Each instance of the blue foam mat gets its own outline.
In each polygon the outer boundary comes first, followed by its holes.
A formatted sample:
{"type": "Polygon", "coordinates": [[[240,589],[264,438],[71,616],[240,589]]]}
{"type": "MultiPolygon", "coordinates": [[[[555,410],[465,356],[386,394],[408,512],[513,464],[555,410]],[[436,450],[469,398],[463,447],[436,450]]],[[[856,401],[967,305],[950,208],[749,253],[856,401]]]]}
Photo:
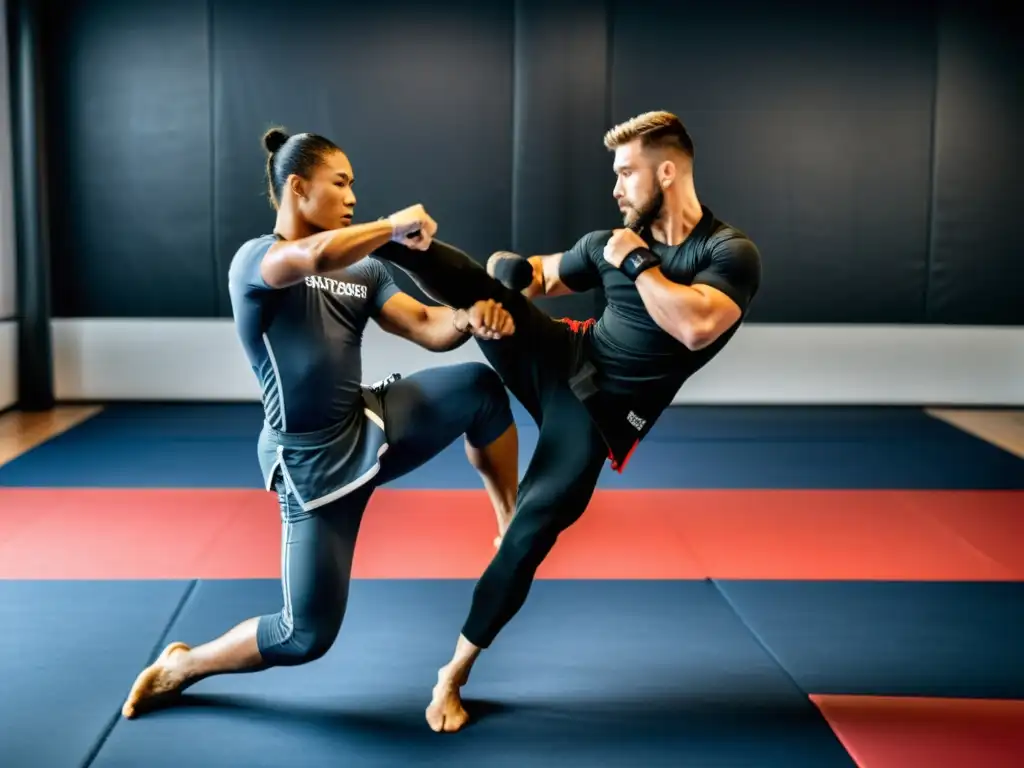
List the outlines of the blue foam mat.
{"type": "Polygon", "coordinates": [[[200,404],[194,405],[122,404],[107,407],[94,417],[44,443],[0,468],[0,486],[74,487],[142,487],[261,488],[260,472],[256,457],[256,442],[262,423],[261,409],[251,404],[200,404]]]}
{"type": "MultiPolygon", "coordinates": [[[[450,654],[474,585],[471,581],[355,581],[341,638],[323,659],[308,666],[208,679],[187,692],[181,705],[116,725],[93,764],[96,768],[208,766],[466,765],[649,766],[708,765],[757,766],[853,766],[852,761],[814,706],[757,643],[712,585],[706,582],[537,582],[526,606],[476,668],[465,695],[475,723],[458,735],[436,735],[428,730],[422,715],[439,667],[450,654]]],[[[278,608],[281,586],[273,581],[199,582],[169,636],[194,643],[212,638],[248,616],[278,608]]]]}
{"type": "Polygon", "coordinates": [[[0,638],[0,765],[16,768],[68,768],[84,765],[86,758],[99,743],[117,714],[137,672],[147,663],[190,586],[190,582],[0,581],[0,616],[4,622],[0,638]]]}
{"type": "MultiPolygon", "coordinates": [[[[598,484],[604,488],[1024,489],[1024,461],[911,408],[712,408],[678,407],[669,409],[621,476],[606,468],[598,484]]],[[[0,468],[0,485],[50,487],[141,487],[260,488],[261,480],[254,445],[263,419],[258,404],[149,405],[117,405],[0,468]]],[[[390,484],[392,488],[481,488],[480,480],[467,463],[459,441],[427,465],[390,484]]],[[[515,407],[520,430],[520,462],[524,472],[536,442],[537,431],[519,406],[515,407]]]]}
{"type": "Polygon", "coordinates": [[[804,690],[815,693],[998,698],[1024,698],[1024,583],[922,582],[776,582],[727,580],[716,582],[737,612],[804,690]]]}

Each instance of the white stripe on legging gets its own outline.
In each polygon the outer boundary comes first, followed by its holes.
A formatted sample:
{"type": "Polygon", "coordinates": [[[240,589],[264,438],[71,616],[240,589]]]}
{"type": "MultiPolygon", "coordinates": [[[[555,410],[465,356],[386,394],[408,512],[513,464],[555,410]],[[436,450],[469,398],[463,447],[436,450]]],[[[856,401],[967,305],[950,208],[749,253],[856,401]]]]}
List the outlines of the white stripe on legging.
{"type": "Polygon", "coordinates": [[[265,332],[262,337],[271,363],[278,395],[281,422],[280,431],[287,431],[287,426],[283,393],[283,386],[276,359],[271,346],[268,336],[265,332]]]}
{"type": "Polygon", "coordinates": [[[282,539],[281,565],[283,598],[284,604],[282,615],[285,624],[288,628],[289,637],[293,626],[292,611],[292,602],[290,592],[290,582],[289,573],[292,524],[287,518],[290,512],[290,499],[286,489],[284,496],[285,518],[282,539]]]}

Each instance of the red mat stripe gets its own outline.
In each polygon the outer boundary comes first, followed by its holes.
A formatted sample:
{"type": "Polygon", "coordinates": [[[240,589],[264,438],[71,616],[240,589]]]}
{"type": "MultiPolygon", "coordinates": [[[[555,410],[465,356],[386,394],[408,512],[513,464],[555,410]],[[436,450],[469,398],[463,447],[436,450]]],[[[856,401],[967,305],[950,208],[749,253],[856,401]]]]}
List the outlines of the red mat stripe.
{"type": "Polygon", "coordinates": [[[980,527],[1012,533],[1005,512],[1010,505],[1024,510],[1024,492],[958,492],[952,497],[941,491],[835,491],[741,490],[737,491],[645,491],[646,501],[670,511],[672,518],[709,577],[721,579],[1014,580],[1024,579],[1024,568],[1014,568],[984,547],[967,540],[961,532],[941,523],[928,512],[935,507],[957,510],[963,528],[980,527]]]}
{"type": "Polygon", "coordinates": [[[945,699],[827,695],[810,696],[849,753],[861,768],[905,768],[919,766],[930,768],[964,768],[968,766],[991,768],[1018,768],[1024,764],[1024,701],[1011,700],[945,699]]]}
{"type": "MultiPolygon", "coordinates": [[[[1024,566],[1003,540],[1020,541],[1014,509],[1024,509],[1024,493],[971,493],[852,491],[615,491],[599,491],[580,522],[562,535],[537,578],[682,579],[716,578],[774,579],[1024,580],[1024,566]]],[[[254,490],[0,489],[0,578],[278,578],[280,571],[280,526],[274,495],[254,490]]],[[[355,578],[477,578],[493,555],[494,517],[483,491],[383,490],[377,492],[366,514],[354,563],[355,578]]]]}

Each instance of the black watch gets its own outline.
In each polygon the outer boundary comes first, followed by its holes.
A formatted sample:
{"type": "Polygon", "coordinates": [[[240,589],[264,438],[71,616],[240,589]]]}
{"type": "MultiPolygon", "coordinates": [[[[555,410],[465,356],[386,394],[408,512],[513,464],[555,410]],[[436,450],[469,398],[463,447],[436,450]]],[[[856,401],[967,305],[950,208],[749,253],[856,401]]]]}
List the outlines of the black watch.
{"type": "Polygon", "coordinates": [[[646,247],[638,247],[629,253],[622,261],[619,268],[631,281],[635,282],[639,275],[645,271],[661,264],[660,258],[646,247]]]}

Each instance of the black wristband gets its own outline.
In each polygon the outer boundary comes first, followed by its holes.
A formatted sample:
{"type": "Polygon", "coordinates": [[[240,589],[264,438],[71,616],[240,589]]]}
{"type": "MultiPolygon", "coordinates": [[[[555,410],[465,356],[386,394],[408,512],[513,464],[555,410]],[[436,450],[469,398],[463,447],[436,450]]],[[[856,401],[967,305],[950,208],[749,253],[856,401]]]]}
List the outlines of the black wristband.
{"type": "Polygon", "coordinates": [[[648,269],[660,265],[660,258],[652,252],[647,247],[638,247],[629,253],[622,261],[619,268],[631,281],[635,282],[639,275],[648,269]]]}
{"type": "Polygon", "coordinates": [[[506,287],[517,292],[520,292],[530,286],[534,279],[533,266],[528,260],[516,254],[506,253],[495,259],[493,270],[493,276],[506,287]]]}

